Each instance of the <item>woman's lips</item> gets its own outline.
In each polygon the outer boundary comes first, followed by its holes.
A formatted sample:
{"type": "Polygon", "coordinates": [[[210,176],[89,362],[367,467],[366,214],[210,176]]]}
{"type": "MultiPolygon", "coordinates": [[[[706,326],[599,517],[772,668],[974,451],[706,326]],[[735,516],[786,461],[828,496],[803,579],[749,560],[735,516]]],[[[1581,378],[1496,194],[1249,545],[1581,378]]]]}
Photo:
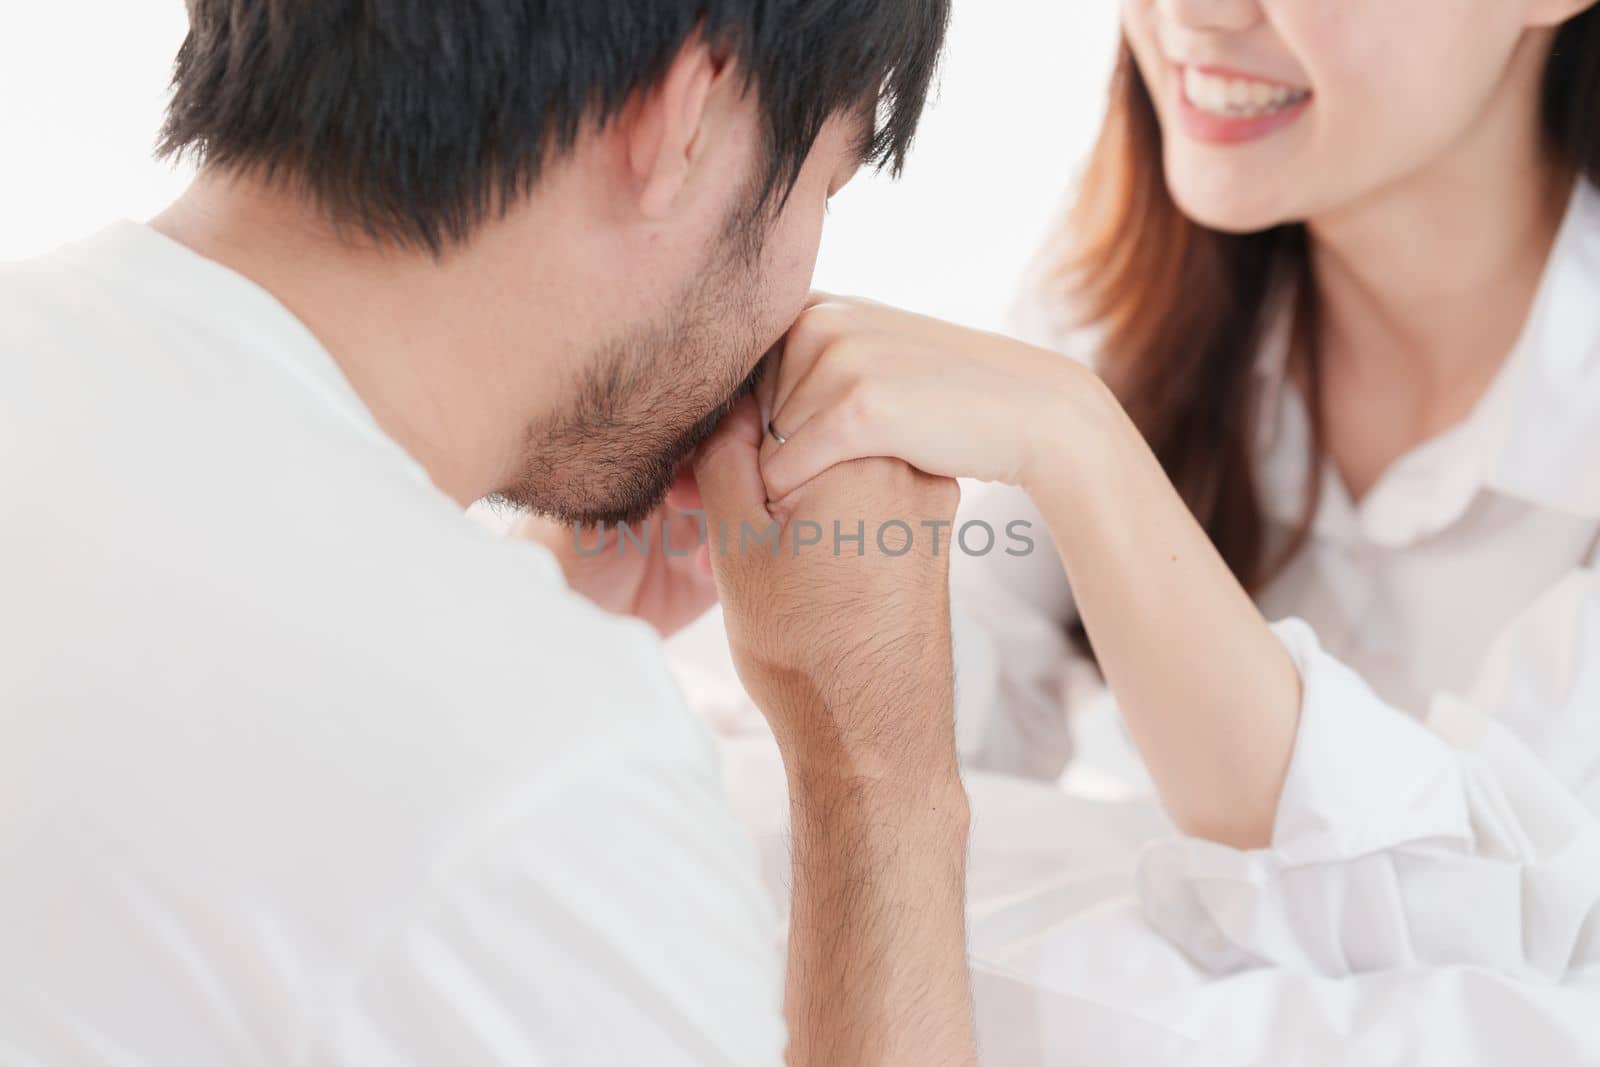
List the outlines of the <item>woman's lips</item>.
{"type": "Polygon", "coordinates": [[[1294,122],[1310,107],[1312,96],[1311,91],[1257,78],[1224,68],[1178,65],[1173,68],[1179,119],[1188,136],[1203,143],[1219,145],[1238,145],[1259,140],[1294,122]]]}

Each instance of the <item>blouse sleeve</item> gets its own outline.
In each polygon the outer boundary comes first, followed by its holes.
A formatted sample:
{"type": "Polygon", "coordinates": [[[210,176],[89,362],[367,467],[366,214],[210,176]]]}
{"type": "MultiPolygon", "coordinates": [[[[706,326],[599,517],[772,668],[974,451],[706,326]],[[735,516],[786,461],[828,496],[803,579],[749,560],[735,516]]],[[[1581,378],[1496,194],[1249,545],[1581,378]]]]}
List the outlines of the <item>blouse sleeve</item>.
{"type": "Polygon", "coordinates": [[[951,580],[956,671],[957,740],[967,767],[1040,779],[1058,778],[1072,753],[1065,701],[1067,676],[1076,657],[1068,632],[1077,615],[1066,576],[1040,514],[1024,492],[1007,486],[989,485],[972,492],[957,518],[951,580]],[[988,542],[992,530],[995,548],[981,555],[977,554],[988,542]]]}
{"type": "MultiPolygon", "coordinates": [[[[1064,569],[1041,514],[1021,489],[997,484],[970,486],[955,526],[958,533],[967,523],[982,522],[995,532],[998,548],[980,556],[955,546],[952,567],[953,632],[957,675],[957,736],[964,764],[975,769],[1048,780],[1059,777],[1073,754],[1066,701],[1069,678],[1085,661],[1069,637],[1078,615],[1064,569]],[[1026,544],[1007,534],[1019,522],[1026,544]]],[[[1044,253],[1028,266],[1008,316],[1008,332],[1025,342],[1059,352],[1064,357],[1092,366],[1099,342],[1095,330],[1074,326],[1070,311],[1049,284],[1051,258],[1044,253]]],[[[975,549],[982,547],[986,533],[975,528],[969,542],[975,549]]]]}
{"type": "Polygon", "coordinates": [[[1303,701],[1295,748],[1268,849],[1246,852],[1187,837],[1162,841],[1145,853],[1138,876],[1146,918],[1205,968],[1219,973],[1267,963],[1303,973],[1339,976],[1414,966],[1464,966],[1555,982],[1600,975],[1600,575],[1583,569],[1553,589],[1510,626],[1496,646],[1472,700],[1437,695],[1425,725],[1385,705],[1357,675],[1322,650],[1310,628],[1294,619],[1274,627],[1302,673],[1303,701]]]}

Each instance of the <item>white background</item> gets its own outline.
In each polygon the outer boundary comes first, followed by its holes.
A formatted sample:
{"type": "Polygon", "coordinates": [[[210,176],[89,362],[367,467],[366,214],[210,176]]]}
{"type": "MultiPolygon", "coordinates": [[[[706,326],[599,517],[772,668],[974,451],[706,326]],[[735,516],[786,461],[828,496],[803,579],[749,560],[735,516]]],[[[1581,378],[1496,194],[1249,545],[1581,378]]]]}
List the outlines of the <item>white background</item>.
{"type": "MultiPolygon", "coordinates": [[[[863,176],[835,200],[815,279],[821,289],[867,296],[986,328],[1003,327],[1018,275],[1050,224],[1098,125],[1114,42],[1116,0],[959,0],[939,95],[930,111],[906,175],[899,183],[863,176]]],[[[0,38],[0,145],[0,260],[23,258],[88,233],[119,217],[147,218],[179,193],[188,176],[149,159],[166,94],[170,63],[187,28],[182,0],[36,0],[8,5],[0,38]]]]}

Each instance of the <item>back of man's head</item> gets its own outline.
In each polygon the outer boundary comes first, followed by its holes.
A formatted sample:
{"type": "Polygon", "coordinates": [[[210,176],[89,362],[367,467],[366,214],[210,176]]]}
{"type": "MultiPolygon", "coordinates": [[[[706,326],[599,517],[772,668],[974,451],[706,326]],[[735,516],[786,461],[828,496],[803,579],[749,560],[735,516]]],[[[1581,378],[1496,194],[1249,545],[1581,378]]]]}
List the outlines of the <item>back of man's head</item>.
{"type": "Polygon", "coordinates": [[[660,78],[684,43],[697,34],[739,63],[760,103],[769,162],[759,203],[780,202],[829,116],[854,108],[874,117],[866,161],[899,168],[916,126],[943,41],[950,0],[188,0],[192,28],[174,65],[174,93],[160,143],[164,155],[194,155],[208,166],[290,178],[337,222],[360,228],[373,237],[438,252],[469,237],[478,224],[531,188],[551,159],[570,148],[585,120],[604,121],[618,114],[633,93],[660,78]]]}

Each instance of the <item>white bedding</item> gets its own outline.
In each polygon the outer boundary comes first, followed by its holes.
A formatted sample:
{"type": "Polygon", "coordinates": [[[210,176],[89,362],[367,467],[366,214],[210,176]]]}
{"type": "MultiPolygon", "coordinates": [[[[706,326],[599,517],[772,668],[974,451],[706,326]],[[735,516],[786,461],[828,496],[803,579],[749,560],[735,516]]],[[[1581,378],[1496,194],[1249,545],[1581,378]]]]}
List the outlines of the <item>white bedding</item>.
{"type": "MultiPolygon", "coordinates": [[[[1600,1065],[1600,974],[1562,984],[1466,966],[1385,970],[1337,979],[1264,966],[1220,976],[1203,971],[1143,920],[1133,888],[1144,846],[1173,834],[1152,800],[1092,801],[1034,781],[969,772],[966,778],[973,811],[968,917],[980,1049],[985,1067],[1316,1065],[1462,1067],[1600,1065]]],[[[727,783],[739,815],[757,843],[765,882],[783,916],[788,894],[787,804],[781,762],[768,730],[734,678],[716,613],[672,643],[678,680],[721,738],[727,783]]]]}
{"type": "MultiPolygon", "coordinates": [[[[1502,1067],[1507,1063],[1600,1064],[1600,987],[1537,985],[1472,968],[1433,968],[1330,979],[1262,968],[1220,977],[1205,974],[1143,921],[1134,902],[1133,874],[1144,844],[1171,831],[1149,802],[1104,803],[1075,798],[1046,785],[976,773],[967,782],[974,812],[969,883],[969,932],[982,1063],[988,1067],[1336,1064],[1420,1067],[1502,1067]]],[[[725,774],[736,807],[757,844],[766,883],[782,914],[786,913],[788,856],[785,787],[776,747],[762,732],[743,728],[723,738],[725,774]]]]}

